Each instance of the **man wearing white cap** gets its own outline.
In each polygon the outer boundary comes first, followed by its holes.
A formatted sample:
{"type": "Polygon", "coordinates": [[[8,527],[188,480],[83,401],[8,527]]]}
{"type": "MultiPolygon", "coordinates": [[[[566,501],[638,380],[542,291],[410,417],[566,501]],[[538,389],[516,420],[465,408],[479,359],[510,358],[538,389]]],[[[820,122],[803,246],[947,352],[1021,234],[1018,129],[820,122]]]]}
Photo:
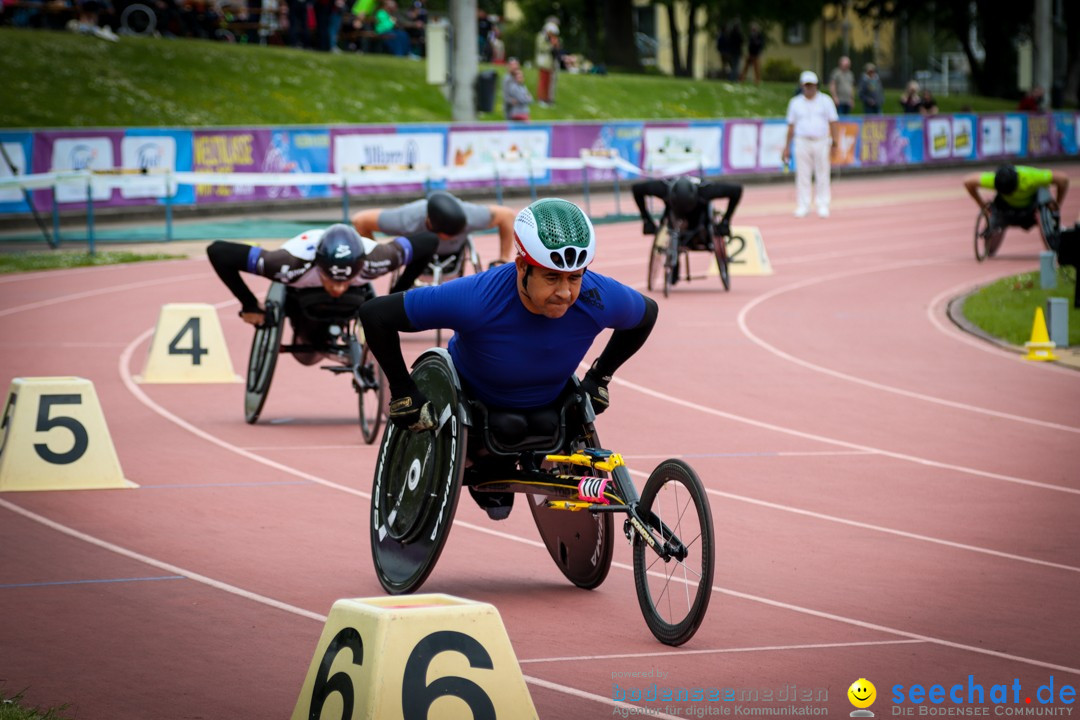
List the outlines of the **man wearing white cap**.
{"type": "Polygon", "coordinates": [[[794,139],[795,154],[797,203],[794,215],[801,218],[808,214],[811,200],[811,174],[816,184],[815,203],[818,215],[823,218],[829,216],[830,192],[830,159],[831,147],[835,142],[836,125],[838,114],[833,101],[829,96],[818,92],[818,77],[813,71],[803,71],[800,76],[801,93],[790,100],[787,109],[788,132],[781,158],[785,165],[789,162],[791,144],[794,139]]]}

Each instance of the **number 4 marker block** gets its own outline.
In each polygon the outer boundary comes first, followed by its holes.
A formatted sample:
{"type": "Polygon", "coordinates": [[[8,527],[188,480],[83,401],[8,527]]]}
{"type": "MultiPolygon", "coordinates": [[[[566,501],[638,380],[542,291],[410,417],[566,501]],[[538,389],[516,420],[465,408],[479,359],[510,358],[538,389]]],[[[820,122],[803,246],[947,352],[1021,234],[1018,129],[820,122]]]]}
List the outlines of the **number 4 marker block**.
{"type": "Polygon", "coordinates": [[[21,490],[67,490],[135,487],[134,483],[125,480],[92,382],[78,377],[29,377],[13,379],[4,405],[3,418],[0,422],[0,491],[21,490]]]}
{"type": "Polygon", "coordinates": [[[440,594],[338,600],[330,611],[291,720],[330,718],[346,720],[401,718],[405,720],[443,719],[482,720],[537,718],[537,714],[497,609],[492,605],[440,594]]]}
{"type": "Polygon", "coordinates": [[[142,376],[136,379],[142,383],[239,383],[240,379],[234,372],[216,309],[212,305],[196,303],[174,303],[162,306],[150,347],[147,363],[142,376]]]}

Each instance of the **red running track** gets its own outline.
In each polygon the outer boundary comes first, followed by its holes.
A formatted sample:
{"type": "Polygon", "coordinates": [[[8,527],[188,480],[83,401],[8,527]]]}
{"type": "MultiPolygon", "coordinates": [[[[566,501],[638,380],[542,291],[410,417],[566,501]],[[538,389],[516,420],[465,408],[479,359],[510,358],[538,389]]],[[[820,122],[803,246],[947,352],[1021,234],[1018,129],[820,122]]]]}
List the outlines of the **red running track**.
{"type": "MultiPolygon", "coordinates": [[[[605,444],[624,453],[640,482],[663,457],[686,457],[708,486],[718,537],[717,571],[711,610],[697,637],[681,649],[662,647],[648,633],[635,602],[629,546],[620,540],[608,581],[592,593],[569,587],[543,550],[529,515],[520,506],[505,523],[492,522],[465,496],[440,563],[423,589],[494,603],[502,616],[541,718],[601,718],[626,709],[610,701],[614,689],[663,685],[780,693],[790,686],[827,694],[827,701],[798,704],[841,716],[851,711],[845,689],[862,676],[878,686],[877,715],[890,715],[892,686],[1020,683],[1026,696],[1053,677],[1056,688],[1080,683],[1080,449],[1080,372],[1033,362],[961,333],[945,316],[946,301],[979,283],[1037,267],[1038,235],[1010,231],[999,258],[977,265],[971,252],[974,208],[961,189],[959,171],[836,180],[833,217],[794,219],[791,185],[749,186],[737,223],[760,226],[776,274],[734,278],[730,294],[714,278],[677,287],[661,304],[659,324],[646,347],[621,371],[612,389],[613,409],[598,421],[605,444]],[[627,679],[619,674],[652,671],[655,679],[627,679]]],[[[1,378],[76,375],[93,380],[131,490],[7,493],[0,496],[0,687],[43,706],[68,703],[77,718],[272,718],[290,714],[330,607],[339,598],[382,595],[367,547],[369,494],[376,448],[360,444],[353,393],[346,380],[282,359],[260,425],[243,423],[241,385],[136,385],[160,306],[178,301],[217,304],[236,370],[244,370],[250,334],[204,258],[0,277],[1,378]]],[[[642,288],[648,244],[637,223],[600,226],[602,255],[593,268],[642,288]]],[[[789,704],[759,702],[657,703],[672,716],[789,704]]],[[[415,355],[434,339],[422,334],[404,344],[415,355]]],[[[1080,192],[1072,193],[1062,216],[1077,217],[1080,192]]]]}

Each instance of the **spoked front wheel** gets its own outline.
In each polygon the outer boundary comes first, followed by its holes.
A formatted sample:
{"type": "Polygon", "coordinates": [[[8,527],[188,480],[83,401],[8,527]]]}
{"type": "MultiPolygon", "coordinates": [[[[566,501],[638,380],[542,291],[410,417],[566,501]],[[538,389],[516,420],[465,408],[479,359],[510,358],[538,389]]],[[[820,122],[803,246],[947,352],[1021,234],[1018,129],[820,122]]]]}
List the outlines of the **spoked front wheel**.
{"type": "MultiPolygon", "coordinates": [[[[714,249],[719,275],[725,291],[729,291],[731,283],[730,281],[729,260],[726,247],[727,242],[727,238],[722,236],[716,236],[714,241],[715,245],[714,249]]],[[[745,246],[745,239],[735,235],[743,246],[745,246]]]]}
{"type": "Polygon", "coordinates": [[[991,222],[991,211],[983,207],[977,217],[974,240],[974,250],[977,261],[981,262],[988,257],[993,257],[999,248],[1003,239],[1004,227],[994,227],[991,222]]]}
{"type": "Polygon", "coordinates": [[[264,305],[265,314],[263,324],[256,328],[249,356],[245,393],[245,418],[247,423],[252,424],[256,423],[264,406],[273,376],[280,348],[284,322],[284,312],[285,286],[279,283],[272,283],[264,305]]]}
{"type": "Polygon", "coordinates": [[[1049,250],[1056,252],[1060,243],[1060,215],[1055,204],[1047,202],[1040,205],[1038,209],[1038,215],[1041,233],[1045,247],[1049,250]]]}
{"type": "Polygon", "coordinates": [[[683,548],[683,558],[671,557],[667,562],[635,532],[633,546],[633,563],[636,589],[640,607],[650,631],[663,643],[674,646],[684,644],[695,634],[705,615],[711,597],[714,568],[714,543],[712,517],[703,485],[692,468],[681,460],[669,459],[655,469],[643,488],[638,510],[658,539],[673,546],[683,548]]]}
{"type": "Polygon", "coordinates": [[[359,373],[361,378],[358,382],[354,377],[354,389],[358,392],[359,422],[363,438],[366,444],[372,444],[377,438],[387,411],[386,398],[387,380],[380,366],[375,360],[368,347],[364,346],[360,358],[359,373]]]}

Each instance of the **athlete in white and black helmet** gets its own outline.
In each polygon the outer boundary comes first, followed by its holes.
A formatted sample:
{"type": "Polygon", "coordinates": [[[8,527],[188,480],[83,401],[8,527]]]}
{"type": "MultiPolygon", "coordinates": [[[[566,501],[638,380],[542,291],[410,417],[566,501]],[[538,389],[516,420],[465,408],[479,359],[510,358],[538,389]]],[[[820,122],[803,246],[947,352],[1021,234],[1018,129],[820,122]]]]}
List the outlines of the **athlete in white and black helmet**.
{"type": "MultiPolygon", "coordinates": [[[[325,230],[315,229],[304,232],[283,244],[280,249],[271,251],[241,243],[216,241],[207,246],[207,254],[217,274],[241,304],[240,317],[249,324],[260,325],[264,320],[264,309],[241,276],[241,271],[262,276],[283,283],[291,290],[321,288],[331,298],[339,298],[348,293],[367,299],[375,296],[370,281],[408,263],[415,254],[432,254],[435,240],[420,238],[415,243],[401,237],[387,243],[377,243],[360,235],[352,226],[338,223],[325,230]]],[[[314,321],[300,312],[294,292],[286,292],[285,310],[300,344],[320,345],[329,342],[329,324],[314,321]]],[[[322,359],[320,355],[298,353],[293,356],[307,365],[322,359]]]]}

